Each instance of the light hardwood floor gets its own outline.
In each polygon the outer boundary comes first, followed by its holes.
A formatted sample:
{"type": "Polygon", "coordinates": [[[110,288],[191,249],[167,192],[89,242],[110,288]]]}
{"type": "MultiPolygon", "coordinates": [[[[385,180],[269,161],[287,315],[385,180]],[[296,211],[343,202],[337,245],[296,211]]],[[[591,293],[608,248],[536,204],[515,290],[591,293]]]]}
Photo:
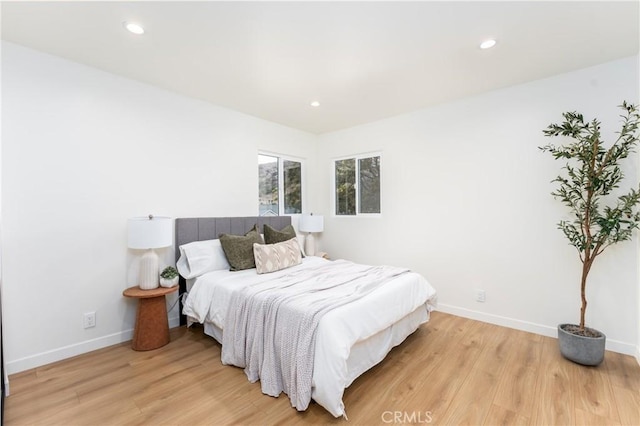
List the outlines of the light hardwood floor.
{"type": "Polygon", "coordinates": [[[11,396],[6,399],[5,425],[123,425],[314,424],[386,424],[413,423],[432,424],[507,425],[640,425],[640,367],[633,357],[607,352],[604,363],[596,368],[581,367],[564,359],[559,355],[555,339],[434,312],[431,320],[390,353],[383,362],[359,378],[345,392],[344,400],[349,420],[335,419],[316,403],[301,414],[291,408],[286,396],[274,398],[261,394],[259,383],[250,384],[241,369],[220,365],[220,346],[200,330],[173,329],[171,343],[160,349],[147,352],[133,352],[127,343],[10,376],[11,396]]]}

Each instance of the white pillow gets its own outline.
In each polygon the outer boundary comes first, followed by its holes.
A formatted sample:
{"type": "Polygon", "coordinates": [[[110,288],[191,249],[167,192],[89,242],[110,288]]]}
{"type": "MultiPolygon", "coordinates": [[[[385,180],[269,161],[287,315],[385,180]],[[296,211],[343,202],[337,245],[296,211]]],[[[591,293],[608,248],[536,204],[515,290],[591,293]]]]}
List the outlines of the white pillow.
{"type": "Polygon", "coordinates": [[[272,244],[253,244],[253,248],[256,266],[258,274],[268,273],[273,272],[297,265],[301,263],[301,253],[298,242],[296,238],[291,239],[283,242],[272,244]]]}
{"type": "Polygon", "coordinates": [[[211,271],[220,270],[228,270],[230,267],[220,242],[217,238],[213,240],[197,241],[179,246],[180,253],[180,257],[176,265],[179,272],[185,279],[195,278],[211,271]]]}

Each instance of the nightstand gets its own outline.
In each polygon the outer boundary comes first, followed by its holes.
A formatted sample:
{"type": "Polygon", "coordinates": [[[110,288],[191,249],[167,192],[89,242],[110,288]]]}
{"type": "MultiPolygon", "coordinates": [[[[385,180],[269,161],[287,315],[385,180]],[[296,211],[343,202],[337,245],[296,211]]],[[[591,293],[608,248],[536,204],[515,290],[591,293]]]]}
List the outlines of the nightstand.
{"type": "Polygon", "coordinates": [[[169,331],[165,296],[178,290],[178,286],[168,288],[160,287],[150,290],[143,290],[136,286],[125,289],[123,293],[124,296],[138,299],[138,304],[134,334],[132,342],[132,349],[138,351],[144,351],[156,349],[169,343],[169,331]]]}

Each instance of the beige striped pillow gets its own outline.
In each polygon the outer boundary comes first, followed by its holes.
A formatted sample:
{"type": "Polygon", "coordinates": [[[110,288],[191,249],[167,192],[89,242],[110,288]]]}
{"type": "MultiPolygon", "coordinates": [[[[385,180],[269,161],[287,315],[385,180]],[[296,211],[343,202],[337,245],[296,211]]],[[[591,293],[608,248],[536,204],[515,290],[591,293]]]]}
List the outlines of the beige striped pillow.
{"type": "Polygon", "coordinates": [[[301,263],[301,251],[296,238],[290,240],[274,244],[253,244],[254,257],[258,274],[270,273],[290,267],[301,263]]]}

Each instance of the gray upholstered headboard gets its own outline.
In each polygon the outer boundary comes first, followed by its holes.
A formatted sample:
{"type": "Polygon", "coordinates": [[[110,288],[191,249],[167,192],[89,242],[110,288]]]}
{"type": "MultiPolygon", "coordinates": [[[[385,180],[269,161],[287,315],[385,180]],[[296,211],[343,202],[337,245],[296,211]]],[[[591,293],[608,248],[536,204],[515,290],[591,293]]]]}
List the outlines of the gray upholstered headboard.
{"type": "MultiPolygon", "coordinates": [[[[243,235],[251,229],[257,223],[261,233],[263,232],[263,225],[266,224],[276,229],[281,229],[291,224],[291,216],[253,216],[251,217],[198,218],[177,218],[175,221],[175,256],[176,264],[180,254],[179,246],[185,244],[195,241],[200,241],[214,239],[218,238],[220,234],[230,234],[243,235]]],[[[180,294],[186,292],[186,282],[184,278],[180,276],[179,289],[180,294]]],[[[186,319],[182,314],[182,303],[180,300],[180,324],[186,324],[186,319]]]]}

